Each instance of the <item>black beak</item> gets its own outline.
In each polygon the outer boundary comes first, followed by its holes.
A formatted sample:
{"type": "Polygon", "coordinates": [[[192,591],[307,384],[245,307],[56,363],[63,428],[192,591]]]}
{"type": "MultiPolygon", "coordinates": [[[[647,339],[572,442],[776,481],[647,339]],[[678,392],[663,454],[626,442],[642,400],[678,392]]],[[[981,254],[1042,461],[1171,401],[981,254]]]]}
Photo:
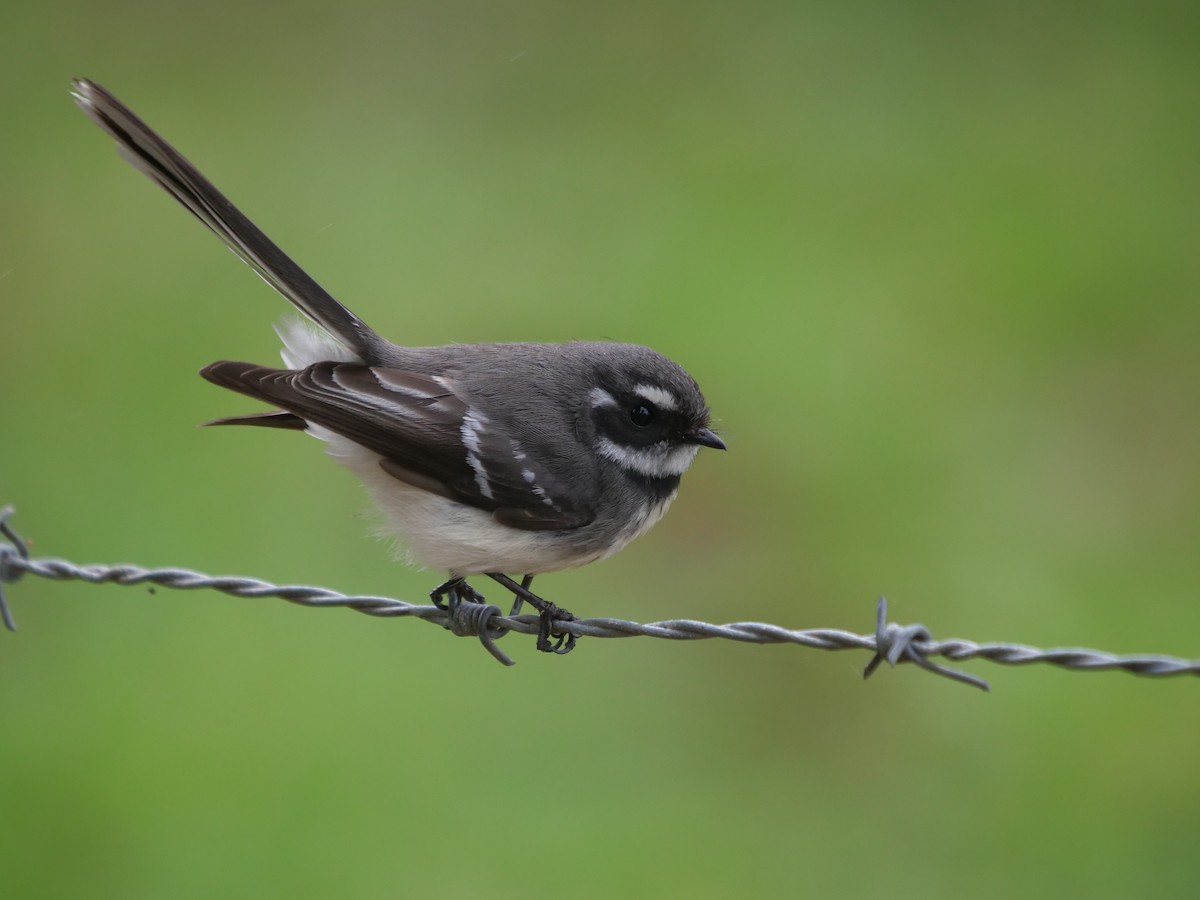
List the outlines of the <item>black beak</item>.
{"type": "Polygon", "coordinates": [[[703,446],[726,451],[727,447],[723,440],[713,431],[709,428],[703,427],[692,432],[690,435],[692,442],[703,446]]]}

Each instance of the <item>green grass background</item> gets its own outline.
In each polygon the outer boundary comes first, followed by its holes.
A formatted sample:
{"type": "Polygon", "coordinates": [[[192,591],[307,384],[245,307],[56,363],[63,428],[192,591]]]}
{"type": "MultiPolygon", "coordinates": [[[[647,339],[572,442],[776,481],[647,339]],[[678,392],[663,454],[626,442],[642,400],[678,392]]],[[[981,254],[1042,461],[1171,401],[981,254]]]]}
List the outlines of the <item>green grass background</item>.
{"type": "MultiPolygon", "coordinates": [[[[274,362],[281,301],[169,199],[124,163],[66,95],[70,76],[98,79],[157,127],[325,285],[383,333],[401,342],[605,338],[646,342],[682,362],[703,385],[731,451],[701,454],[672,512],[655,532],[610,562],[540,580],[544,593],[582,615],[760,621],[869,631],[881,592],[899,621],[924,621],[937,635],[1200,656],[1200,20],[1195,3],[807,3],[139,3],[10,5],[0,61],[0,496],[39,555],[197,568],[420,600],[439,576],[394,564],[351,477],[298,435],[197,429],[197,422],[255,408],[195,376],[218,357],[274,362]]],[[[861,683],[865,655],[731,644],[585,640],[569,658],[542,657],[522,635],[504,641],[520,664],[505,671],[476,645],[422,624],[203,594],[24,581],[7,589],[21,632],[0,635],[0,864],[6,897],[1194,897],[1200,884],[1200,683],[970,664],[995,690],[988,696],[906,667],[861,683]]]]}

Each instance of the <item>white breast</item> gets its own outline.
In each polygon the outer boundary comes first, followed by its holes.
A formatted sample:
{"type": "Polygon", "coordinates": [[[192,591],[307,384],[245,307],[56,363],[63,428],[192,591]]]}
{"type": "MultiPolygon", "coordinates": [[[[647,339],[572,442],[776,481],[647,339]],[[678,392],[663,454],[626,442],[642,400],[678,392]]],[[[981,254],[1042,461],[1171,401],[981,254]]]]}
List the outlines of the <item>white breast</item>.
{"type": "Polygon", "coordinates": [[[611,547],[574,549],[571,542],[552,532],[518,530],[497,523],[489,513],[425,491],[395,479],[379,467],[380,456],[327,429],[311,425],[307,432],[326,442],[328,454],[359,476],[385,519],[377,531],[382,536],[396,538],[409,562],[450,573],[455,576],[487,572],[534,574],[580,566],[611,555],[655,522],[666,508],[647,513],[641,526],[611,547]]]}

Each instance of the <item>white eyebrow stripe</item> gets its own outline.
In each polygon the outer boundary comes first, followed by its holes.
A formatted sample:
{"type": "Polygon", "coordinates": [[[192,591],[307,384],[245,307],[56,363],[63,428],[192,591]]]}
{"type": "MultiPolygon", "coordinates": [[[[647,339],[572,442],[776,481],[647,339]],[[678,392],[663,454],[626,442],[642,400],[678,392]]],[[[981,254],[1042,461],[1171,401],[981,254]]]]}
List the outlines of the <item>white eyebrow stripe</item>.
{"type": "Polygon", "coordinates": [[[651,478],[679,477],[685,472],[697,455],[699,448],[695,445],[687,445],[670,447],[663,442],[642,448],[632,448],[619,445],[605,437],[600,437],[599,450],[601,454],[626,469],[651,478]]]}
{"type": "Polygon", "coordinates": [[[679,401],[675,394],[666,389],[656,385],[642,383],[635,386],[632,390],[635,394],[662,409],[670,411],[675,411],[679,409],[679,401]]]}
{"type": "Polygon", "coordinates": [[[619,404],[612,394],[600,387],[593,387],[588,395],[593,408],[610,407],[617,407],[619,404]]]}

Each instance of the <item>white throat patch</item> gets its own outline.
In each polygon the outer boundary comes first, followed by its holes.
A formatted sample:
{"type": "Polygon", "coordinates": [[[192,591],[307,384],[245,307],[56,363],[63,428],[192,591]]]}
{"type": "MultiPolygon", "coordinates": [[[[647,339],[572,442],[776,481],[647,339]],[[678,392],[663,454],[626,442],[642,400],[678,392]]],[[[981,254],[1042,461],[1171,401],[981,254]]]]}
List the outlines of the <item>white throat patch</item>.
{"type": "Polygon", "coordinates": [[[651,478],[679,477],[684,473],[697,455],[699,447],[695,445],[671,446],[664,441],[645,447],[632,448],[620,445],[601,435],[598,447],[600,453],[629,471],[651,478]]]}

